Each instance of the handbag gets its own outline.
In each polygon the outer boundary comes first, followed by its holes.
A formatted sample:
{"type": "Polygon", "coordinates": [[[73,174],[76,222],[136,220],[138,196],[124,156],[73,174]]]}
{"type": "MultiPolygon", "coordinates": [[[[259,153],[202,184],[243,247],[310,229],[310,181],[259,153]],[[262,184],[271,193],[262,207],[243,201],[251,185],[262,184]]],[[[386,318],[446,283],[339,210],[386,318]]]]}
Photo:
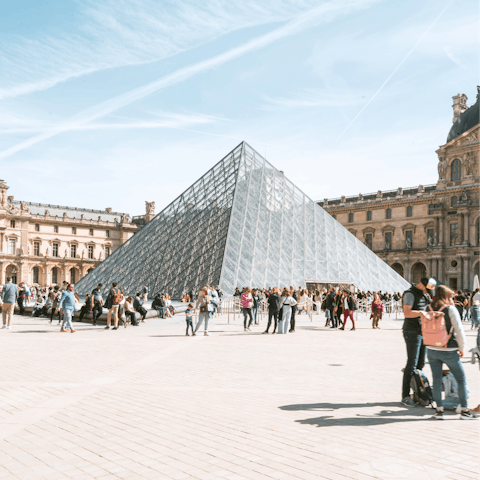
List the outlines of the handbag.
{"type": "Polygon", "coordinates": [[[200,306],[200,313],[207,313],[208,309],[206,304],[205,306],[200,306]]]}

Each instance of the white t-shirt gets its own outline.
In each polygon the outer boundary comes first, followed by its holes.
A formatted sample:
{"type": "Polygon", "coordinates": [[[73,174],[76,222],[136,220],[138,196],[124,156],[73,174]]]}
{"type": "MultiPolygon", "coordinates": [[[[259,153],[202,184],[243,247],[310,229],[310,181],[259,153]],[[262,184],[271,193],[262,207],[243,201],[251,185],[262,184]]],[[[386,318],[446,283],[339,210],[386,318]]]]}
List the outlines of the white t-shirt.
{"type": "Polygon", "coordinates": [[[472,298],[472,305],[480,305],[480,292],[477,292],[472,298]]]}

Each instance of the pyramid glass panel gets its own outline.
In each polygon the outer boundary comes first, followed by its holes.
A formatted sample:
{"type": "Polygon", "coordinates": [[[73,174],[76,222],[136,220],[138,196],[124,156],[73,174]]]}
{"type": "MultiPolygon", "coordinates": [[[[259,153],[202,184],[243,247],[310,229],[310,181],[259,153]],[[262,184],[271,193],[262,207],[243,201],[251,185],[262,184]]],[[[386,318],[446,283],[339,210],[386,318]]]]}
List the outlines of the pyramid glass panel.
{"type": "Polygon", "coordinates": [[[228,296],[236,287],[249,286],[264,287],[305,286],[306,281],[354,283],[361,290],[401,291],[407,287],[408,283],[276,169],[246,143],[242,143],[238,146],[76,285],[76,289],[82,294],[89,293],[100,282],[107,286],[116,281],[126,292],[133,293],[146,284],[152,293],[167,292],[175,299],[193,287],[200,288],[206,284],[219,285],[228,296]]]}

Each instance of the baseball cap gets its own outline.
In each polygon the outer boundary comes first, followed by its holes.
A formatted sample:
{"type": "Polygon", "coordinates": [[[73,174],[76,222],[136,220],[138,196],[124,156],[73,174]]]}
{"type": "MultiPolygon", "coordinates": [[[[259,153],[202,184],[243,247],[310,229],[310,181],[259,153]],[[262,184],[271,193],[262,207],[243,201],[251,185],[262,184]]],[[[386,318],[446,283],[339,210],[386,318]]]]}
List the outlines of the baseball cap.
{"type": "Polygon", "coordinates": [[[427,289],[431,290],[435,290],[437,284],[435,279],[426,277],[421,278],[421,282],[427,289]]]}

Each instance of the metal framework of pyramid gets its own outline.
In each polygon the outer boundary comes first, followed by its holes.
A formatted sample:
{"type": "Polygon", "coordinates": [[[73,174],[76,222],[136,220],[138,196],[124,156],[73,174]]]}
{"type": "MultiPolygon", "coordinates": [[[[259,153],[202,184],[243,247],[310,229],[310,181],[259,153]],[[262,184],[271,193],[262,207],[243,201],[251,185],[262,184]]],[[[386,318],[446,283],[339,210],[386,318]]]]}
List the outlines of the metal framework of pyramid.
{"type": "Polygon", "coordinates": [[[304,286],[307,280],[351,283],[361,290],[403,291],[409,284],[369,249],[246,143],[242,143],[231,152],[77,284],[75,289],[82,294],[89,293],[100,282],[107,286],[116,281],[126,292],[134,293],[146,284],[151,292],[167,292],[174,298],[179,298],[193,287],[197,289],[205,285],[220,285],[226,295],[232,294],[236,287],[304,286]]]}

